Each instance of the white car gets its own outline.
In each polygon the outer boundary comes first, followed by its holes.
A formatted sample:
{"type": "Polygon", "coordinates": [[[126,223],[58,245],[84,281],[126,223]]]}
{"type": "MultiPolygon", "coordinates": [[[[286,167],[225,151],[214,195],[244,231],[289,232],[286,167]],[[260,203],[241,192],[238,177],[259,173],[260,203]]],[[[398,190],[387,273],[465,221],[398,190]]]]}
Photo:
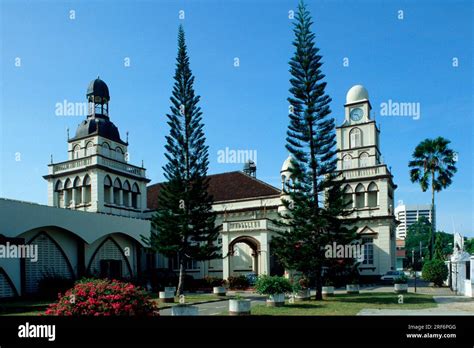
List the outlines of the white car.
{"type": "Polygon", "coordinates": [[[404,272],[402,271],[388,271],[387,273],[383,275],[380,279],[382,282],[393,283],[394,280],[404,275],[404,272]]]}

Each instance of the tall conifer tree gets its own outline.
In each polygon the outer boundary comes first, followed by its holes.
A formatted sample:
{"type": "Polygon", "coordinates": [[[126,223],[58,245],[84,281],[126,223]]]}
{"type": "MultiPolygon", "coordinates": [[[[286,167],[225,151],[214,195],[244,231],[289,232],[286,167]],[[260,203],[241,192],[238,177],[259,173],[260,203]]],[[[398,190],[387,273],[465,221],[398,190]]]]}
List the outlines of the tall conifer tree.
{"type": "Polygon", "coordinates": [[[272,248],[276,256],[286,268],[298,271],[308,276],[315,276],[316,299],[322,299],[322,271],[324,266],[329,266],[334,260],[327,259],[325,255],[325,246],[334,242],[342,244],[349,243],[356,238],[355,228],[348,229],[341,218],[351,213],[344,209],[349,205],[344,199],[340,188],[342,181],[338,179],[337,168],[335,132],[335,121],[330,116],[331,111],[329,106],[331,99],[325,92],[326,84],[323,80],[325,76],[321,70],[322,58],[315,44],[315,34],[311,31],[312,19],[304,3],[300,1],[294,30],[295,38],[293,42],[296,51],[290,61],[291,85],[290,92],[292,96],[288,100],[290,104],[290,121],[287,133],[287,142],[286,147],[292,156],[292,165],[290,170],[293,180],[286,188],[289,198],[283,202],[287,210],[279,223],[287,228],[272,239],[272,248]]]}
{"type": "Polygon", "coordinates": [[[159,194],[158,202],[159,208],[152,219],[152,233],[148,241],[152,249],[170,258],[177,258],[179,265],[179,280],[177,293],[181,294],[183,290],[186,263],[191,260],[207,260],[219,257],[218,252],[219,248],[215,242],[219,233],[215,223],[215,214],[212,210],[212,197],[207,193],[208,183],[207,175],[208,165],[208,147],[205,143],[201,109],[198,105],[200,98],[194,91],[194,77],[191,71],[183,29],[180,25],[178,36],[178,53],[176,61],[175,81],[171,98],[171,113],[167,115],[170,132],[166,137],[165,154],[168,163],[163,167],[166,180],[159,194]]]}

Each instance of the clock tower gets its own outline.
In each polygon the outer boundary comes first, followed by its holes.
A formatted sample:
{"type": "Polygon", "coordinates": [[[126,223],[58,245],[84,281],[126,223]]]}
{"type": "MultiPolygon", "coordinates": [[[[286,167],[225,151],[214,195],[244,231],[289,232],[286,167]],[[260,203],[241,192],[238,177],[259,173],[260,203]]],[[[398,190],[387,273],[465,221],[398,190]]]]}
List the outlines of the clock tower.
{"type": "Polygon", "coordinates": [[[380,148],[380,131],[371,112],[372,109],[368,92],[362,85],[355,85],[348,92],[346,96],[344,123],[336,128],[337,140],[337,168],[344,180],[343,189],[346,202],[352,202],[349,207],[354,211],[348,218],[348,222],[354,221],[364,244],[364,260],[359,267],[361,275],[370,276],[377,276],[395,268],[395,234],[396,222],[394,214],[394,191],[397,187],[393,182],[393,177],[387,165],[383,163],[380,148]]]}

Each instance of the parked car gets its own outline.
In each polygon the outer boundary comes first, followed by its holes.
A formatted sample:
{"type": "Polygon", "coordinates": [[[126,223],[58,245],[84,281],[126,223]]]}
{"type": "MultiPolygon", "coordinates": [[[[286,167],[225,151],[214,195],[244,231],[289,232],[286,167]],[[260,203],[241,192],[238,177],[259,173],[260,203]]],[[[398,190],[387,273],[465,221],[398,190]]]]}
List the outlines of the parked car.
{"type": "Polygon", "coordinates": [[[387,273],[383,275],[380,279],[383,283],[386,283],[393,284],[395,279],[396,279],[406,274],[402,271],[388,271],[387,273]]]}

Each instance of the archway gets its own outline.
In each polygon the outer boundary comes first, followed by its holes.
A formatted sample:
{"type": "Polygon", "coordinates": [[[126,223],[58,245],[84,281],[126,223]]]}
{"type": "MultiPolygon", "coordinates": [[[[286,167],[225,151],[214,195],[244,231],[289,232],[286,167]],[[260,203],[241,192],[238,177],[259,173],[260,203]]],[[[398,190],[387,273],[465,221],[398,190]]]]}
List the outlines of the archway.
{"type": "Polygon", "coordinates": [[[241,236],[232,240],[229,246],[229,275],[235,275],[249,273],[259,274],[259,260],[261,252],[261,248],[260,243],[256,238],[249,236],[241,236]],[[239,248],[238,244],[244,244],[249,249],[250,253],[244,248],[239,248]],[[247,267],[249,262],[248,260],[248,256],[251,256],[250,267],[247,267]]]}

